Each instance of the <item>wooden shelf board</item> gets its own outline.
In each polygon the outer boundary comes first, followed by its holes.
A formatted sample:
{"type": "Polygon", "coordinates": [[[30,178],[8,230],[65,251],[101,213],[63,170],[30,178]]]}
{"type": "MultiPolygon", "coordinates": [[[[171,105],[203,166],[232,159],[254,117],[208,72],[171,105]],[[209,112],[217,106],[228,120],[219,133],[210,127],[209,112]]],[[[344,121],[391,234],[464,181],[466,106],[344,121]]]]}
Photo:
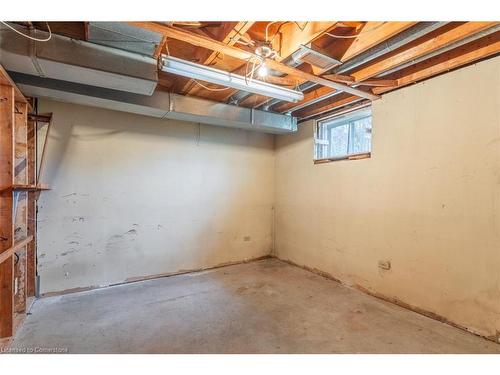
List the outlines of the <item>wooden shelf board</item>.
{"type": "Polygon", "coordinates": [[[37,191],[50,190],[50,187],[46,184],[41,184],[37,185],[33,184],[15,184],[13,185],[0,188],[0,192],[2,192],[12,190],[12,191],[19,190],[37,191]]]}

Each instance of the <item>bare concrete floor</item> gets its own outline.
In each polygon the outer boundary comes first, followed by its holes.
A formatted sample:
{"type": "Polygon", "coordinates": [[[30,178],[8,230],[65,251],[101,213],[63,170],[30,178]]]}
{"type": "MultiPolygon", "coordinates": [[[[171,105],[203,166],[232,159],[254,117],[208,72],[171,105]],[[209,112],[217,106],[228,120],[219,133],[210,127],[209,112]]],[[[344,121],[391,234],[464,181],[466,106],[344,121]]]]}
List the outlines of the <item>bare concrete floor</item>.
{"type": "Polygon", "coordinates": [[[343,286],[335,282],[274,259],[269,259],[209,271],[157,279],[103,289],[45,298],[36,301],[27,319],[13,341],[12,348],[67,348],[70,353],[500,353],[500,345],[343,286]]]}

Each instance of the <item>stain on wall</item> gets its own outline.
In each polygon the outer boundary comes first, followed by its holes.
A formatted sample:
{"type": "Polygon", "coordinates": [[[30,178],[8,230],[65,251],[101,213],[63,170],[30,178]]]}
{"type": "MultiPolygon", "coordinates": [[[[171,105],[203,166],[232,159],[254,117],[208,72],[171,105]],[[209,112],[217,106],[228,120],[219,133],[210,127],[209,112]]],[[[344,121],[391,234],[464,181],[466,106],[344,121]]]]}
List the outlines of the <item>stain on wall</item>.
{"type": "Polygon", "coordinates": [[[124,113],[45,100],[40,101],[40,111],[55,114],[48,144],[46,174],[43,179],[53,189],[42,194],[39,202],[38,225],[38,269],[41,279],[41,292],[45,293],[117,283],[134,278],[200,268],[267,255],[272,248],[272,212],[274,185],[274,141],[271,135],[241,130],[176,121],[168,121],[124,113]]]}
{"type": "Polygon", "coordinates": [[[299,125],[299,134],[277,136],[276,157],[276,253],[281,258],[324,271],[344,282],[441,316],[474,332],[493,338],[500,332],[500,81],[499,57],[388,94],[373,104],[373,142],[371,159],[342,161],[316,165],[312,164],[313,146],[313,123],[309,122],[299,125]]]}

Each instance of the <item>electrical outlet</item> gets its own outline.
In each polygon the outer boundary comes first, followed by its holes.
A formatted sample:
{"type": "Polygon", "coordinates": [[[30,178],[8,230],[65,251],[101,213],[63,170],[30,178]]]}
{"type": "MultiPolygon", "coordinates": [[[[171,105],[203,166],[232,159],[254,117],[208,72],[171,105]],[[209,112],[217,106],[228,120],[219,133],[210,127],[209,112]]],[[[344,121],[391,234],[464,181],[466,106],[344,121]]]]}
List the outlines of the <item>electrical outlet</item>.
{"type": "Polygon", "coordinates": [[[391,268],[391,262],[388,260],[382,261],[384,260],[379,260],[378,263],[378,267],[383,270],[390,270],[391,268]]]}

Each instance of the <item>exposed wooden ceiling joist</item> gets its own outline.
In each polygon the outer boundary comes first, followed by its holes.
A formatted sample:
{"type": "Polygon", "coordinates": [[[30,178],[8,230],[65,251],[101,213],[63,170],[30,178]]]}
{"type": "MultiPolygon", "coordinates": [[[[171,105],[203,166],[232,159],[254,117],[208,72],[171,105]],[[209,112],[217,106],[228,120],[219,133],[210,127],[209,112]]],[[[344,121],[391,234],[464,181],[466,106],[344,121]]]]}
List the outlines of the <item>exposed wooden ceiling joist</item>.
{"type": "MultiPolygon", "coordinates": [[[[212,39],[183,30],[150,22],[131,22],[131,24],[153,31],[164,34],[168,37],[184,41],[197,46],[206,48],[223,53],[241,60],[258,59],[260,58],[253,53],[228,45],[212,39]]],[[[339,90],[344,91],[357,96],[372,100],[378,99],[378,96],[340,83],[325,79],[278,62],[271,59],[264,59],[265,62],[269,69],[272,69],[294,77],[313,82],[323,86],[327,86],[339,90]]]]}
{"type": "MultiPolygon", "coordinates": [[[[285,21],[272,23],[268,29],[269,38],[278,54],[273,61],[267,61],[269,69],[281,71],[283,76],[268,76],[265,81],[291,88],[311,80],[319,85],[304,92],[304,100],[297,103],[279,103],[270,108],[274,111],[290,112],[299,117],[332,111],[334,105],[340,105],[361,92],[365,95],[380,94],[430,77],[498,53],[500,36],[496,28],[499,22],[448,22],[419,37],[407,41],[405,45],[398,45],[396,50],[389,48],[384,49],[383,55],[377,54],[370,61],[354,65],[347,71],[350,76],[330,75],[306,63],[294,68],[286,66],[283,61],[299,48],[300,44],[307,45],[311,42],[329,56],[342,62],[347,66],[372,47],[382,49],[385,41],[418,24],[418,22],[342,22],[338,21],[314,22],[302,22],[285,21]],[[338,84],[347,91],[356,89],[356,94],[350,95],[344,93],[338,84]]],[[[162,33],[164,38],[156,50],[156,56],[166,51],[165,44],[168,37],[169,52],[176,57],[244,75],[247,67],[246,59],[254,55],[254,45],[247,42],[266,40],[265,31],[270,22],[262,21],[221,22],[211,23],[195,21],[184,23],[178,28],[171,23],[131,23],[162,33]],[[171,32],[179,33],[172,38],[171,32]],[[242,43],[236,45],[238,37],[242,43]]],[[[189,79],[160,71],[157,89],[204,97],[212,100],[226,102],[237,90],[226,88],[222,91],[210,91],[194,84],[189,79]]],[[[85,22],[49,22],[53,33],[87,40],[85,22]]],[[[252,94],[245,97],[240,93],[233,97],[238,99],[238,105],[257,107],[269,101],[268,97],[252,94]]],[[[24,25],[46,30],[46,22],[18,22],[24,25]]]]}
{"type": "MultiPolygon", "coordinates": [[[[254,23],[253,21],[243,21],[239,22],[228,30],[223,30],[224,36],[221,41],[223,43],[232,46],[236,44],[240,39],[250,28],[254,23]]],[[[200,61],[201,64],[215,66],[217,65],[217,58],[220,52],[216,51],[211,51],[207,57],[200,61]]],[[[181,92],[185,94],[190,94],[195,86],[193,80],[189,80],[187,84],[182,88],[181,92]]],[[[166,34],[164,36],[166,39],[166,34]]]]}
{"type": "Polygon", "coordinates": [[[363,100],[364,99],[346,93],[342,93],[337,97],[333,100],[326,100],[313,105],[307,108],[302,109],[293,114],[302,119],[320,115],[331,111],[337,108],[350,104],[363,100]]]}
{"type": "MultiPolygon", "coordinates": [[[[413,60],[451,44],[457,41],[468,37],[493,26],[498,23],[492,22],[467,22],[448,28],[448,30],[440,34],[436,32],[435,37],[416,41],[407,47],[403,47],[388,55],[380,58],[375,62],[364,67],[359,70],[352,73],[357,81],[365,81],[401,64],[413,60]]],[[[320,89],[315,89],[307,94],[301,102],[297,103],[283,103],[277,106],[273,109],[279,112],[287,112],[298,106],[302,109],[308,101],[312,100],[316,103],[315,97],[328,95],[328,90],[320,89]]],[[[372,91],[379,94],[395,87],[390,85],[386,88],[376,88],[372,91]]],[[[330,90],[331,94],[335,90],[330,90]]],[[[398,82],[397,86],[401,83],[398,82]]]]}
{"type": "MultiPolygon", "coordinates": [[[[475,41],[409,67],[397,73],[391,74],[391,79],[396,79],[397,83],[396,87],[399,88],[448,71],[500,53],[500,31],[475,41]]],[[[331,102],[324,101],[313,106],[299,110],[294,115],[303,118],[308,118],[320,115],[326,113],[346,104],[355,103],[359,98],[343,94],[331,102]]],[[[378,87],[373,90],[379,94],[395,89],[395,87],[378,87]]],[[[311,92],[309,96],[315,95],[311,92]]]]}
{"type": "MultiPolygon", "coordinates": [[[[397,87],[399,88],[448,71],[500,53],[500,32],[497,32],[469,44],[462,46],[410,67],[400,72],[400,76],[397,80],[397,87]]],[[[383,93],[395,88],[387,87],[380,87],[373,89],[379,93],[383,93]]]]}
{"type": "MultiPolygon", "coordinates": [[[[330,45],[322,48],[326,51],[331,53],[329,54],[343,63],[392,37],[416,24],[418,22],[387,22],[383,23],[377,22],[367,22],[359,32],[361,33],[358,38],[336,39],[327,35],[325,37],[331,40],[330,45]],[[363,30],[373,30],[366,34],[363,34],[363,30]]],[[[284,112],[297,105],[293,103],[281,103],[274,109],[280,112],[284,112]]],[[[303,104],[308,102],[306,94],[304,100],[296,104],[303,104]]],[[[328,92],[333,93],[335,89],[329,89],[328,92]]],[[[325,90],[320,90],[324,96],[326,94],[325,90]]],[[[317,97],[314,93],[312,96],[317,97]]]]}
{"type": "MultiPolygon", "coordinates": [[[[334,21],[314,22],[306,22],[304,26],[300,27],[298,23],[290,21],[276,24],[276,30],[272,30],[271,37],[273,48],[279,53],[275,60],[281,62],[295,52],[301,44],[304,45],[310,44],[319,38],[325,33],[335,28],[338,22],[334,21]],[[275,39],[274,35],[278,36],[275,39]]],[[[268,97],[255,94],[251,94],[239,103],[241,106],[248,106],[248,102],[254,105],[258,105],[268,100],[268,97]]],[[[234,90],[225,96],[223,100],[226,101],[238,91],[234,90]]],[[[337,75],[335,78],[340,82],[345,83],[345,77],[337,75]]],[[[295,86],[304,81],[300,79],[296,79],[292,82],[295,86]]],[[[270,77],[269,82],[274,79],[270,77]]],[[[239,74],[243,74],[242,70],[239,74]]]]}
{"type": "Polygon", "coordinates": [[[385,87],[393,87],[397,85],[398,84],[397,80],[387,79],[372,79],[361,82],[360,83],[361,86],[366,86],[385,87]]]}
{"type": "Polygon", "coordinates": [[[467,22],[460,25],[421,43],[416,44],[410,48],[406,48],[400,51],[397,51],[378,61],[352,73],[357,81],[362,81],[380,74],[390,69],[422,56],[433,52],[457,41],[468,37],[495,25],[495,22],[467,22]]]}
{"type": "Polygon", "coordinates": [[[336,39],[327,35],[324,38],[329,38],[334,41],[327,50],[331,52],[332,56],[342,62],[345,62],[355,57],[369,49],[415,25],[418,22],[367,22],[359,32],[358,38],[336,39]]]}
{"type": "Polygon", "coordinates": [[[302,29],[296,22],[287,22],[279,26],[279,33],[273,42],[273,47],[279,54],[276,60],[278,61],[282,61],[296,51],[301,44],[306,45],[313,42],[334,27],[338,23],[334,21],[324,21],[322,22],[306,22],[302,29]]]}

